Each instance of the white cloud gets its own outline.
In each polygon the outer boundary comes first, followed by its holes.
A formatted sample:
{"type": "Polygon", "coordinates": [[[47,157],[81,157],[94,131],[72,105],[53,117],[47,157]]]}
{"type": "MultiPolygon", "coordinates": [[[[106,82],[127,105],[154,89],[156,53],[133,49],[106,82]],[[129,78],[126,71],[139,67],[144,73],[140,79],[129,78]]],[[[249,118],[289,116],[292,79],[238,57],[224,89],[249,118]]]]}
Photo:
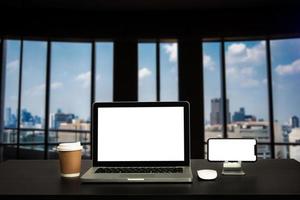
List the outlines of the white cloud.
{"type": "Polygon", "coordinates": [[[203,64],[205,69],[212,71],[215,69],[215,63],[212,58],[208,55],[204,54],[203,59],[203,64]]]}
{"type": "Polygon", "coordinates": [[[163,45],[163,47],[165,51],[169,56],[169,61],[172,62],[177,62],[177,58],[178,52],[177,43],[170,43],[172,44],[167,44],[163,45]]]}
{"type": "Polygon", "coordinates": [[[240,55],[245,53],[246,49],[246,45],[242,43],[234,43],[228,47],[228,54],[231,55],[240,55]]]}
{"type": "Polygon", "coordinates": [[[53,90],[58,89],[63,87],[63,83],[59,82],[55,82],[51,83],[51,89],[53,90]]]}
{"type": "Polygon", "coordinates": [[[240,72],[242,76],[248,77],[252,77],[254,74],[255,73],[253,68],[251,67],[245,67],[241,69],[240,72]]]}
{"type": "Polygon", "coordinates": [[[13,71],[17,70],[19,66],[19,59],[15,59],[17,60],[14,60],[8,63],[7,66],[8,71],[12,72],[13,71]]]}
{"type": "Polygon", "coordinates": [[[230,76],[230,78],[234,78],[238,77],[238,71],[236,67],[227,67],[226,71],[226,75],[227,77],[230,76]]]}
{"type": "Polygon", "coordinates": [[[91,72],[89,71],[82,73],[76,76],[75,80],[81,82],[83,87],[86,88],[90,86],[91,78],[91,72]]]}
{"type": "Polygon", "coordinates": [[[256,74],[258,67],[265,66],[266,58],[265,46],[265,42],[263,41],[253,46],[248,46],[244,43],[234,43],[229,46],[226,52],[226,74],[229,80],[235,81],[234,84],[238,84],[242,87],[248,88],[253,87],[257,87],[264,82],[256,77],[256,74]]]}
{"type": "Polygon", "coordinates": [[[253,79],[250,78],[248,79],[241,80],[241,86],[245,88],[250,88],[259,86],[260,82],[260,81],[253,79]]]}
{"type": "Polygon", "coordinates": [[[138,75],[139,79],[142,79],[147,77],[151,75],[152,73],[148,68],[144,67],[140,69],[139,68],[138,75]]]}
{"type": "Polygon", "coordinates": [[[26,92],[23,92],[27,95],[34,96],[42,94],[45,92],[45,84],[42,84],[35,86],[24,91],[26,92]]]}
{"type": "Polygon", "coordinates": [[[285,65],[279,65],[275,68],[276,72],[280,75],[288,75],[296,73],[300,73],[300,59],[298,59],[289,64],[285,65]]]}
{"type": "Polygon", "coordinates": [[[235,65],[243,67],[244,66],[256,66],[265,64],[266,60],[266,57],[265,42],[263,41],[259,43],[258,44],[251,47],[247,47],[246,44],[242,43],[234,43],[229,46],[227,51],[226,52],[226,61],[227,65],[235,65]]]}

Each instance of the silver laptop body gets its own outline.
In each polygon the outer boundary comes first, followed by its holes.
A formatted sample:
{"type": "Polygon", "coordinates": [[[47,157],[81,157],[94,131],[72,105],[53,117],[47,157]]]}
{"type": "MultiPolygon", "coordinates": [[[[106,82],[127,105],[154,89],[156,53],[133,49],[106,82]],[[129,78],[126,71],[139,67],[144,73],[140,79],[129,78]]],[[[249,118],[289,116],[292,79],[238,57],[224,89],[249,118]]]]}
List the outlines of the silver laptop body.
{"type": "Polygon", "coordinates": [[[82,182],[163,182],[192,182],[192,173],[190,165],[190,149],[189,134],[190,136],[189,106],[188,102],[127,102],[99,103],[93,103],[92,136],[93,166],[80,177],[82,182]]]}

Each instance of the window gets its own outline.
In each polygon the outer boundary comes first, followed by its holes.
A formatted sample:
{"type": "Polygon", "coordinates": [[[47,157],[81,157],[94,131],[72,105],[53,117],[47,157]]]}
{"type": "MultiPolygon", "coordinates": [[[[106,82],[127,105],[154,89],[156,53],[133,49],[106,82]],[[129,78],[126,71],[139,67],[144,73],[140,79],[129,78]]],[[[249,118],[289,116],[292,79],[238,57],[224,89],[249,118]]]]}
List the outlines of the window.
{"type": "MultiPolygon", "coordinates": [[[[46,72],[46,64],[47,46],[47,42],[31,41],[23,41],[23,56],[22,73],[21,96],[20,125],[20,128],[43,129],[45,125],[45,94],[46,72]]],[[[20,143],[44,142],[44,131],[29,130],[25,130],[20,132],[20,143]]]]}
{"type": "Polygon", "coordinates": [[[205,127],[205,141],[206,143],[208,138],[216,138],[223,137],[223,133],[222,129],[223,125],[223,116],[221,104],[221,78],[220,51],[221,46],[219,42],[203,42],[203,63],[204,95],[204,104],[205,114],[204,118],[205,122],[204,121],[205,127]]]}
{"type": "Polygon", "coordinates": [[[138,101],[178,101],[178,52],[178,47],[176,42],[163,42],[157,43],[152,42],[148,43],[139,43],[138,46],[138,101]]]}
{"type": "MultiPolygon", "coordinates": [[[[300,99],[299,90],[300,80],[300,39],[284,39],[280,40],[270,40],[273,85],[273,94],[274,126],[275,142],[280,143],[297,143],[300,138],[299,120],[300,114],[300,109],[299,105],[300,99]]],[[[291,146],[287,147],[283,146],[279,146],[276,148],[281,148],[281,153],[275,155],[279,158],[284,158],[288,157],[288,150],[290,158],[294,158],[300,161],[299,148],[300,146],[291,146]]]]}
{"type": "Polygon", "coordinates": [[[30,159],[53,158],[58,157],[54,150],[58,143],[62,142],[81,141],[83,146],[83,156],[88,158],[91,154],[90,139],[90,129],[92,94],[93,89],[96,101],[112,101],[113,97],[113,42],[96,42],[94,49],[91,42],[53,42],[25,40],[4,40],[3,53],[5,72],[4,130],[1,134],[1,152],[3,149],[3,159],[14,158],[30,159]],[[94,87],[92,87],[92,76],[95,77],[94,87]],[[49,87],[49,93],[46,91],[49,87]]]}
{"type": "Polygon", "coordinates": [[[141,101],[156,101],[157,96],[156,93],[156,44],[154,43],[139,43],[138,46],[138,96],[138,100],[141,101]]]}
{"type": "Polygon", "coordinates": [[[96,84],[95,88],[96,90],[96,101],[103,101],[101,102],[109,101],[109,102],[113,101],[113,43],[111,42],[97,42],[96,45],[96,78],[95,76],[96,84]]]}
{"type": "Polygon", "coordinates": [[[5,83],[4,112],[4,132],[2,136],[2,143],[17,143],[17,134],[16,130],[18,126],[18,107],[19,81],[20,59],[20,54],[21,42],[17,40],[5,40],[4,43],[4,54],[5,74],[6,80],[5,78],[5,83]]]}
{"type": "Polygon", "coordinates": [[[49,127],[55,130],[49,133],[49,141],[54,142],[70,142],[79,140],[83,142],[89,141],[89,138],[84,137],[81,131],[85,132],[90,130],[90,120],[91,74],[91,44],[85,43],[76,43],[52,42],[51,57],[51,76],[49,127]]]}
{"type": "Polygon", "coordinates": [[[298,62],[300,59],[300,39],[280,39],[282,40],[246,41],[237,41],[203,42],[203,58],[205,121],[205,141],[211,137],[221,137],[256,138],[258,143],[258,158],[292,158],[300,160],[299,154],[300,128],[299,120],[300,112],[298,104],[300,97],[297,92],[299,89],[300,81],[298,62]],[[226,117],[227,125],[226,132],[220,128],[223,124],[222,115],[226,117]],[[226,95],[226,116],[222,113],[224,109],[223,101],[222,92],[226,95]],[[220,52],[224,55],[224,62],[221,61],[220,52]],[[220,73],[220,69],[224,69],[224,73],[220,73]],[[224,87],[225,91],[221,91],[224,87]]]}
{"type": "Polygon", "coordinates": [[[160,43],[160,100],[163,101],[177,101],[178,99],[178,47],[177,43],[160,43]]]}
{"type": "Polygon", "coordinates": [[[225,45],[226,87],[227,97],[229,102],[227,110],[228,110],[228,137],[256,138],[258,143],[261,142],[270,142],[269,115],[268,99],[267,78],[266,46],[265,41],[245,41],[241,42],[226,42],[225,45]]]}

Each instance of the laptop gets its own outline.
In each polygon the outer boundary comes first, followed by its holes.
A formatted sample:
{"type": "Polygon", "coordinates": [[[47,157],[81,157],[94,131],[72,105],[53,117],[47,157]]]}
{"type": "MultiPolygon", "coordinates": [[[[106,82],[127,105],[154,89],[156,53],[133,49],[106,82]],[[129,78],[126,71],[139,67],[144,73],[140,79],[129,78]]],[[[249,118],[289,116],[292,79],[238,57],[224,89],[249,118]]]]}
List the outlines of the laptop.
{"type": "Polygon", "coordinates": [[[92,156],[93,162],[93,166],[85,173],[81,177],[82,182],[150,182],[192,182],[192,174],[190,164],[190,148],[189,137],[190,133],[189,106],[189,102],[124,102],[102,103],[97,102],[93,104],[92,127],[92,146],[93,152],[92,156]]]}

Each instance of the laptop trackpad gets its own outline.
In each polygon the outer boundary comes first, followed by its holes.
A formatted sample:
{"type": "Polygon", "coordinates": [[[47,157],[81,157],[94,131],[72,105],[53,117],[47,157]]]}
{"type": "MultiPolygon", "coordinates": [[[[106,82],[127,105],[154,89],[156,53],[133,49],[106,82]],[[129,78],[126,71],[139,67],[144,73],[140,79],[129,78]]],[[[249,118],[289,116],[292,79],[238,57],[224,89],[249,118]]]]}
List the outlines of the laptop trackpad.
{"type": "Polygon", "coordinates": [[[120,177],[124,178],[128,178],[132,179],[139,178],[137,179],[142,178],[148,178],[161,177],[157,174],[120,174],[120,177]]]}

